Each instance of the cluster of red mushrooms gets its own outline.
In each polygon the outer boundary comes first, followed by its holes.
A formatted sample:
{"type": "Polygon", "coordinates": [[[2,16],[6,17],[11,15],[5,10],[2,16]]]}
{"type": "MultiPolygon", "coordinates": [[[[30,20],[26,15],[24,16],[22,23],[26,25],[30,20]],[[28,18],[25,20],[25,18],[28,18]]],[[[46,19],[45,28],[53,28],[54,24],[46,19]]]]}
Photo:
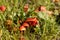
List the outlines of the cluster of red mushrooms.
{"type": "Polygon", "coordinates": [[[21,30],[19,31],[23,31],[26,30],[27,27],[32,26],[36,26],[36,25],[38,22],[37,18],[27,18],[25,22],[21,25],[19,29],[21,30]]]}

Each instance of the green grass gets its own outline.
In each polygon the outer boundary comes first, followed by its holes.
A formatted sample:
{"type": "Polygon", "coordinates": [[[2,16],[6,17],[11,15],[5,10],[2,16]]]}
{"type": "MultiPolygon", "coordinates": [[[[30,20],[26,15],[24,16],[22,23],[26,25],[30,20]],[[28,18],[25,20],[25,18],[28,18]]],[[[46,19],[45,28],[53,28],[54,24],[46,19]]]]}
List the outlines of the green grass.
{"type": "Polygon", "coordinates": [[[0,33],[1,35],[0,36],[1,36],[1,40],[20,40],[21,35],[25,38],[25,40],[37,40],[38,39],[38,40],[56,40],[57,39],[60,38],[59,34],[60,35],[59,31],[60,32],[60,29],[59,28],[60,28],[59,21],[60,18],[58,18],[58,19],[56,18],[59,15],[59,11],[60,11],[59,7],[60,7],[60,3],[59,2],[57,3],[58,6],[56,6],[55,3],[50,1],[50,0],[31,0],[31,1],[27,1],[27,0],[0,0],[0,7],[1,5],[5,5],[6,6],[6,11],[2,12],[2,11],[0,11],[0,30],[1,32],[0,33]],[[36,25],[35,29],[34,27],[28,28],[26,29],[26,31],[24,31],[24,33],[22,35],[19,30],[17,30],[15,31],[12,29],[15,27],[19,28],[22,25],[20,23],[17,23],[20,20],[22,21],[22,24],[28,17],[31,17],[32,18],[32,17],[36,17],[38,19],[38,23],[40,24],[36,25]],[[39,12],[39,13],[36,13],[34,12],[35,8],[37,8],[38,6],[43,5],[46,6],[46,9],[49,11],[49,10],[53,12],[53,15],[49,15],[46,13],[45,12],[39,12]],[[24,5],[27,3],[29,4],[29,11],[26,13],[23,10],[24,5]],[[5,22],[7,19],[12,20],[12,25],[9,26],[6,26],[5,22]],[[8,28],[10,27],[11,29],[10,29],[11,31],[10,32],[8,28]],[[56,9],[55,7],[58,7],[58,9],[56,9]],[[31,32],[31,31],[34,31],[34,32],[31,32]],[[56,22],[57,19],[58,21],[56,22]],[[7,27],[9,27],[7,28],[7,27]],[[24,34],[24,35],[23,35],[24,34]]]}

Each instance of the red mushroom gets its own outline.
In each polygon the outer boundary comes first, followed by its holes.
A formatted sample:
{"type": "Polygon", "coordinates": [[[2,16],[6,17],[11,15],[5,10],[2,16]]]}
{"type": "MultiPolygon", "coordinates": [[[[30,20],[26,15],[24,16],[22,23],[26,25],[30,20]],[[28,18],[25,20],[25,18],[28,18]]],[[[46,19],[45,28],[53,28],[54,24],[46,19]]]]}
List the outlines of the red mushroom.
{"type": "Polygon", "coordinates": [[[35,26],[37,23],[37,19],[35,18],[27,18],[27,20],[25,22],[29,23],[31,26],[35,26]]]}
{"type": "Polygon", "coordinates": [[[41,11],[46,11],[46,7],[45,6],[41,6],[36,9],[34,11],[37,13],[41,11]]]}
{"type": "Polygon", "coordinates": [[[24,7],[24,12],[27,12],[29,7],[28,4],[25,4],[24,7]]]}
{"type": "Polygon", "coordinates": [[[29,24],[27,23],[23,23],[23,25],[21,26],[28,27],[29,27],[29,24]]]}
{"type": "Polygon", "coordinates": [[[0,10],[2,11],[5,11],[6,9],[6,7],[4,6],[0,6],[0,10]]]}
{"type": "Polygon", "coordinates": [[[40,10],[42,11],[46,11],[46,7],[44,6],[40,6],[40,10]]]}
{"type": "Polygon", "coordinates": [[[23,26],[20,26],[19,30],[21,31],[25,31],[27,29],[23,26]]]}

